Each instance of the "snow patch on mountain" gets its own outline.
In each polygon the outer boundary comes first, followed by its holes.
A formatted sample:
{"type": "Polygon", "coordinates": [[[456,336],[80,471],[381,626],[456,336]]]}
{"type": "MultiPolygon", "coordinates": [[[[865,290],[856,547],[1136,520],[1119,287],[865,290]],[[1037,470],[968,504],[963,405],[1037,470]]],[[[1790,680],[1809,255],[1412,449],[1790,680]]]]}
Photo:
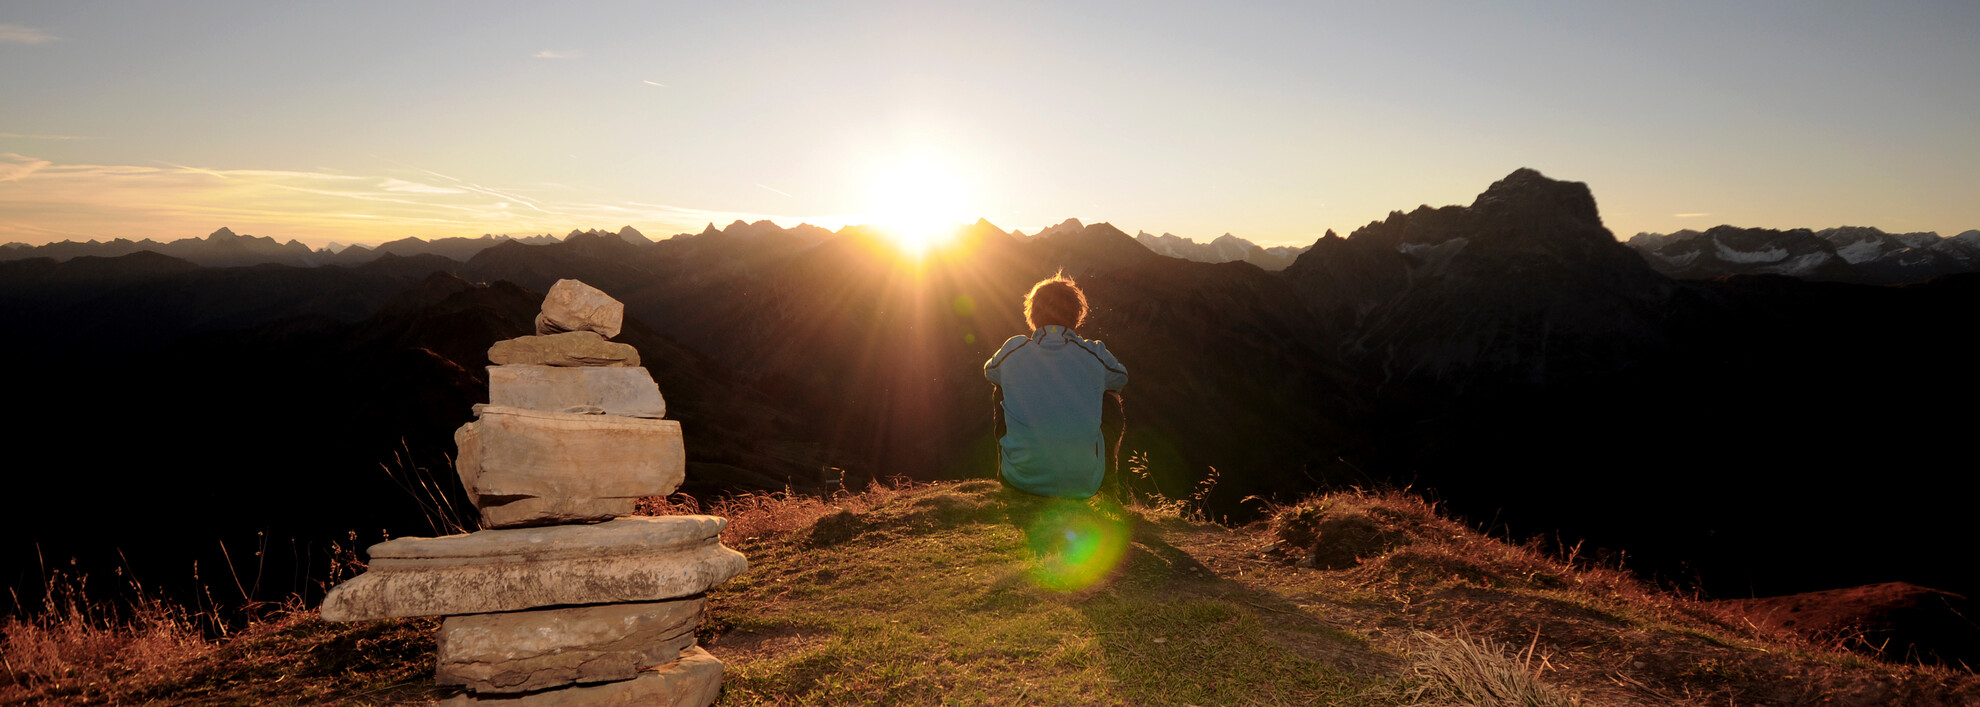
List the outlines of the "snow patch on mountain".
{"type": "Polygon", "coordinates": [[[1805,276],[1815,271],[1821,266],[1831,260],[1831,254],[1822,252],[1816,252],[1793,257],[1778,266],[1775,270],[1781,274],[1796,276],[1805,276]]]}
{"type": "Polygon", "coordinates": [[[1847,262],[1853,265],[1862,263],[1878,257],[1883,251],[1883,244],[1874,240],[1866,239],[1850,243],[1837,248],[1837,255],[1847,262]]]}
{"type": "Polygon", "coordinates": [[[1713,242],[1716,247],[1718,256],[1721,260],[1732,263],[1776,263],[1788,258],[1789,254],[1787,250],[1777,247],[1771,247],[1758,251],[1742,251],[1729,247],[1714,237],[1713,242]]]}

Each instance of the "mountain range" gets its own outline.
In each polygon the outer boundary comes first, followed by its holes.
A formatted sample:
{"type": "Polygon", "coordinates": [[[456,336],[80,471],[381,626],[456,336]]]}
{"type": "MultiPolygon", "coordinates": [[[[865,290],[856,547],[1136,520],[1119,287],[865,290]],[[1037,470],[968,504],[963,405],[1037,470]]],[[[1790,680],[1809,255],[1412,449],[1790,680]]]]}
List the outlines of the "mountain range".
{"type": "MultiPolygon", "coordinates": [[[[1668,234],[1643,232],[1626,241],[1658,272],[1678,279],[1708,279],[1738,274],[1781,274],[1810,280],[1878,284],[1921,282],[1943,274],[1980,271],[1980,229],[1944,238],[1930,232],[1890,234],[1871,227],[1775,230],[1722,225],[1704,231],[1684,230],[1668,234]]],[[[35,246],[12,242],[0,247],[0,262],[37,258],[113,257],[148,251],[208,267],[278,264],[304,267],[363,264],[386,254],[402,256],[436,255],[465,263],[483,251],[506,242],[543,246],[576,236],[613,235],[637,247],[656,242],[628,224],[616,233],[596,229],[572,231],[562,239],[547,234],[514,238],[503,234],[426,240],[412,236],[371,246],[334,244],[315,250],[297,241],[279,242],[272,238],[237,234],[224,226],[204,238],[190,238],[161,243],[153,240],[64,241],[35,246]]],[[[1228,233],[1204,243],[1167,233],[1157,236],[1141,230],[1133,239],[1156,254],[1202,263],[1247,262],[1269,271],[1283,271],[1314,245],[1264,247],[1228,233]]],[[[747,240],[790,238],[802,246],[815,245],[839,234],[807,223],[786,229],[766,219],[752,223],[739,220],[719,230],[711,223],[697,236],[725,233],[747,240]]],[[[1007,234],[1020,243],[1079,231],[1086,227],[1076,218],[1028,234],[1015,230],[1007,234]]],[[[1336,237],[1331,230],[1319,242],[1336,237]]],[[[685,238],[692,234],[680,234],[666,240],[685,238]]]]}
{"type": "Polygon", "coordinates": [[[1919,283],[1940,275],[1980,271],[1980,230],[1969,230],[1948,238],[1929,232],[1889,234],[1872,227],[1841,227],[1812,231],[1808,229],[1779,230],[1720,226],[1701,232],[1688,229],[1669,234],[1639,233],[1627,242],[1641,253],[1652,267],[1670,277],[1704,279],[1743,274],[1781,274],[1810,280],[1875,284],[1919,283]]]}
{"type": "MultiPolygon", "coordinates": [[[[435,255],[462,262],[491,247],[508,242],[543,245],[581,235],[610,234],[639,247],[656,242],[629,224],[615,233],[594,229],[572,231],[562,239],[547,234],[521,237],[487,234],[477,238],[456,237],[426,240],[414,236],[373,245],[332,243],[322,249],[311,249],[297,241],[277,242],[274,238],[238,235],[224,226],[204,238],[189,238],[162,243],[154,240],[62,241],[36,246],[13,242],[0,247],[0,262],[44,257],[59,261],[79,257],[114,257],[145,251],[166,255],[206,267],[229,267],[262,264],[278,264],[305,267],[324,265],[360,265],[387,254],[402,256],[435,255]]],[[[1206,244],[1166,233],[1157,237],[1142,231],[1135,239],[1157,253],[1187,260],[1215,263],[1243,260],[1268,270],[1283,270],[1305,247],[1278,246],[1265,248],[1227,233],[1206,244]]],[[[766,219],[751,223],[738,220],[721,229],[710,223],[700,234],[677,234],[674,238],[723,233],[747,240],[792,238],[803,246],[815,245],[838,234],[806,223],[786,229],[766,219]]],[[[1077,219],[1070,219],[1030,237],[1017,230],[1010,234],[1021,241],[1083,227],[1077,219]]]]}
{"type": "Polygon", "coordinates": [[[1150,250],[1162,255],[1199,262],[1214,263],[1245,261],[1269,271],[1282,271],[1311,246],[1286,246],[1262,247],[1242,238],[1227,233],[1207,243],[1198,243],[1193,240],[1166,233],[1156,237],[1143,231],[1136,234],[1135,239],[1150,250]]]}
{"type": "MultiPolygon", "coordinates": [[[[627,332],[685,426],[693,494],[822,489],[824,479],[982,477],[995,461],[984,359],[1022,326],[1019,303],[1032,282],[1059,270],[1079,280],[1095,307],[1081,334],[1105,341],[1130,371],[1125,448],[1146,460],[1144,486],[1178,498],[1202,487],[1212,514],[1243,521],[1268,503],[1324,488],[1410,484],[1494,532],[1588,543],[1618,563],[1721,596],[1755,596],[1900,580],[1970,594],[1980,589],[1980,572],[1954,558],[1980,540],[1963,507],[1980,485],[1951,462],[1970,455],[1963,404],[1980,394],[1980,382],[1946,368],[1979,354],[1960,325],[1980,304],[1980,274],[1956,273],[1897,287],[1812,281],[1770,273],[1676,279],[1606,229],[1589,187],[1522,168],[1486,188],[1471,204],[1397,211],[1344,237],[1329,233],[1278,272],[1245,261],[1201,262],[1162,254],[1110,224],[1069,221],[1027,236],[979,220],[920,261],[903,257],[873,231],[740,223],[654,241],[629,232],[583,231],[554,242],[496,241],[465,259],[387,251],[358,265],[210,267],[155,253],[0,261],[0,323],[28,343],[1,351],[23,406],[40,412],[17,432],[50,448],[82,450],[71,473],[36,476],[17,498],[87,500],[83,505],[16,502],[6,523],[73,529],[80,514],[123,513],[141,523],[219,523],[325,539],[351,528],[423,533],[417,510],[374,464],[397,455],[444,470],[452,431],[485,396],[486,347],[526,331],[542,292],[558,278],[579,278],[626,302],[627,332]],[[113,414],[120,443],[101,443],[113,414]]],[[[6,548],[9,572],[33,555],[6,548]]]]}

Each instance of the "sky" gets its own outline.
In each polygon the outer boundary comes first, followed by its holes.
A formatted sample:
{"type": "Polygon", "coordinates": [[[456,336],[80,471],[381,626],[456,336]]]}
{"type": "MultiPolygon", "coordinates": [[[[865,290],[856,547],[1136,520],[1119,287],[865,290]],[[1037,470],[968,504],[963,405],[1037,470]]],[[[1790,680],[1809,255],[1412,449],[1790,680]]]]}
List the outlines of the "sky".
{"type": "Polygon", "coordinates": [[[1466,203],[1520,166],[1590,185],[1608,227],[1619,236],[1721,225],[1780,228],[1856,225],[1948,235],[1980,227],[1980,2],[1136,3],[161,2],[0,1],[0,242],[196,237],[220,228],[312,244],[633,226],[656,238],[740,219],[823,225],[940,218],[1032,231],[1067,218],[1207,240],[1228,232],[1262,244],[1308,244],[1329,228],[1344,235],[1395,210],[1466,203]]]}

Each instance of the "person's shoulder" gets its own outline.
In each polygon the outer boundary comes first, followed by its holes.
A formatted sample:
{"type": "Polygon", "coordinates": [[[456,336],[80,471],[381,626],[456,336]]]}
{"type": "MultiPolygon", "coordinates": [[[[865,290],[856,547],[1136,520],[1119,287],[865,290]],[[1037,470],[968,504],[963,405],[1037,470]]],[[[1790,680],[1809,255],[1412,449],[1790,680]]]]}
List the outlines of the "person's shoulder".
{"type": "Polygon", "coordinates": [[[1028,337],[1020,335],[1011,337],[1000,348],[986,363],[986,369],[995,367],[1002,364],[1009,356],[1030,341],[1028,337]]]}
{"type": "Polygon", "coordinates": [[[1101,351],[1105,351],[1107,347],[1102,340],[1079,337],[1078,339],[1079,343],[1090,349],[1101,351]]]}

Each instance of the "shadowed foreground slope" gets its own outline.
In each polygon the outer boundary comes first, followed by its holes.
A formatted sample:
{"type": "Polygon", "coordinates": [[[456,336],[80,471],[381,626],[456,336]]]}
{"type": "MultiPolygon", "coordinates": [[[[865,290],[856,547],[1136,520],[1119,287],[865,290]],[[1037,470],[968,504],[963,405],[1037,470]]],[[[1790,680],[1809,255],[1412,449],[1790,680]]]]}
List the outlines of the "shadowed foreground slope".
{"type": "MultiPolygon", "coordinates": [[[[835,497],[746,497],[713,506],[648,504],[651,513],[711,511],[733,518],[723,540],[751,557],[752,570],[711,592],[700,642],[728,665],[721,704],[1501,704],[1477,696],[1518,694],[1521,704],[1971,704],[1980,699],[1980,680],[1970,673],[1882,663],[1755,628],[1733,609],[1649,590],[1619,571],[1558,561],[1533,548],[1508,545],[1445,519],[1415,496],[1337,494],[1280,510],[1272,521],[1234,529],[1188,520],[1185,506],[1135,509],[1014,497],[980,480],[871,489],[835,497]]],[[[57,699],[96,703],[215,704],[415,703],[432,697],[432,621],[325,625],[310,612],[298,612],[153,665],[73,670],[59,677],[33,672],[21,623],[7,625],[10,682],[0,686],[0,703],[57,699]]]]}

